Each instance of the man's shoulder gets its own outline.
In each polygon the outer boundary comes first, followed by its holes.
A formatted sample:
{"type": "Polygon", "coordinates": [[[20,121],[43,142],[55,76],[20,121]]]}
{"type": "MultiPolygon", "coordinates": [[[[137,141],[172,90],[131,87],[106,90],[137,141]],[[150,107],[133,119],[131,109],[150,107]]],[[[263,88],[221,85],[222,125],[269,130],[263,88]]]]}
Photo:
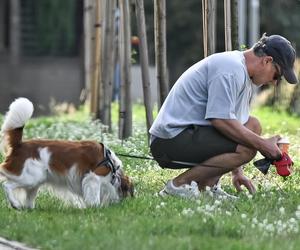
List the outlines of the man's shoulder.
{"type": "Polygon", "coordinates": [[[238,51],[231,51],[227,52],[217,53],[213,55],[210,61],[208,61],[209,69],[210,73],[211,73],[216,76],[217,75],[222,75],[226,74],[235,75],[244,75],[246,70],[246,68],[244,56],[242,52],[238,51]]]}
{"type": "Polygon", "coordinates": [[[231,63],[235,63],[239,64],[243,62],[244,58],[244,56],[242,52],[240,51],[227,51],[225,52],[217,53],[212,55],[209,59],[212,61],[213,61],[224,64],[231,63]]]}

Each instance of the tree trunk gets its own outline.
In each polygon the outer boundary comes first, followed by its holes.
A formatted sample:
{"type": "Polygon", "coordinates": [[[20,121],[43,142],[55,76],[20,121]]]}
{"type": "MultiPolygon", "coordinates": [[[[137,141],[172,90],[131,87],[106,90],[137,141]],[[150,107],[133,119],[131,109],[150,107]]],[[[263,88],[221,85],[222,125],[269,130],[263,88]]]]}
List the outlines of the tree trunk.
{"type": "Polygon", "coordinates": [[[158,98],[159,98],[158,103],[159,108],[160,108],[168,94],[169,90],[168,77],[167,70],[166,47],[166,0],[154,0],[154,7],[155,21],[154,25],[155,41],[155,53],[156,69],[157,81],[159,93],[158,98]]]}
{"type": "Polygon", "coordinates": [[[93,19],[93,11],[95,7],[92,3],[91,0],[84,0],[84,10],[83,14],[84,18],[84,82],[86,95],[89,95],[88,99],[89,98],[90,98],[91,93],[92,77],[92,42],[93,34],[92,29],[93,19]]]}
{"type": "MultiPolygon", "coordinates": [[[[288,111],[293,114],[297,114],[299,117],[300,113],[300,89],[299,84],[296,84],[295,88],[294,88],[290,103],[288,110],[289,109],[288,111]]],[[[300,74],[299,73],[298,80],[300,76],[300,74]]]]}
{"type": "Polygon", "coordinates": [[[238,0],[232,0],[231,7],[231,11],[232,35],[232,46],[233,50],[237,50],[239,49],[239,45],[238,28],[238,0]]]}
{"type": "Polygon", "coordinates": [[[95,14],[96,16],[94,26],[95,30],[94,35],[94,55],[93,62],[94,60],[93,71],[91,90],[91,113],[93,114],[94,118],[99,118],[100,116],[100,111],[101,109],[99,99],[100,99],[102,94],[101,91],[102,90],[101,83],[101,64],[102,66],[101,59],[101,42],[102,20],[102,0],[96,0],[95,14]]]}
{"type": "Polygon", "coordinates": [[[251,46],[255,44],[259,38],[260,30],[260,15],[259,11],[260,7],[260,1],[258,0],[250,0],[249,22],[249,45],[251,46]]]}
{"type": "Polygon", "coordinates": [[[202,10],[203,30],[203,41],[204,53],[204,57],[206,57],[214,53],[215,53],[216,47],[216,21],[217,1],[215,0],[202,0],[202,10]]]}
{"type": "Polygon", "coordinates": [[[121,93],[120,97],[119,126],[119,138],[123,139],[127,138],[132,135],[132,116],[131,93],[131,40],[130,17],[130,0],[120,0],[119,5],[120,3],[120,22],[121,26],[120,39],[120,55],[121,77],[121,89],[120,87],[121,93]]]}
{"type": "Polygon", "coordinates": [[[216,49],[216,18],[217,4],[216,0],[209,0],[207,4],[207,11],[206,15],[207,19],[207,55],[211,55],[211,54],[215,53],[216,49]]]}
{"type": "Polygon", "coordinates": [[[144,4],[144,0],[135,0],[136,5],[137,27],[139,37],[140,41],[139,46],[140,61],[141,65],[142,73],[143,88],[144,102],[146,114],[146,117],[147,133],[149,137],[149,130],[153,122],[153,118],[151,100],[151,93],[150,82],[149,71],[148,48],[147,43],[146,26],[145,21],[144,4]]]}
{"type": "Polygon", "coordinates": [[[105,0],[105,15],[103,44],[103,62],[102,71],[103,85],[102,83],[103,89],[103,109],[100,114],[100,118],[103,123],[109,127],[109,131],[111,131],[111,110],[112,92],[112,88],[113,72],[114,68],[113,63],[113,40],[114,20],[114,16],[115,0],[105,0]]]}
{"type": "Polygon", "coordinates": [[[232,49],[231,31],[231,1],[229,0],[224,0],[224,16],[225,34],[225,50],[227,51],[231,51],[232,49]]]}
{"type": "Polygon", "coordinates": [[[208,56],[208,36],[207,19],[207,12],[208,12],[207,8],[208,8],[207,4],[207,0],[202,0],[202,21],[203,41],[203,56],[206,57],[208,56]]]}

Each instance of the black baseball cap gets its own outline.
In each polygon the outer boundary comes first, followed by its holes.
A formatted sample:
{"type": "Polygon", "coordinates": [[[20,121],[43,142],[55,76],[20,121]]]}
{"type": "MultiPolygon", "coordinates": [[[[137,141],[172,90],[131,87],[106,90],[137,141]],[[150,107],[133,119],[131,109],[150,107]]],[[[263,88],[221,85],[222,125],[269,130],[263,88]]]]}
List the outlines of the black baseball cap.
{"type": "Polygon", "coordinates": [[[267,36],[264,35],[265,40],[263,45],[264,51],[267,55],[272,56],[275,63],[276,63],[281,67],[282,73],[285,78],[289,83],[294,84],[298,83],[298,80],[295,72],[293,66],[294,68],[294,64],[296,57],[296,53],[290,42],[285,38],[279,35],[275,35],[267,36]]]}

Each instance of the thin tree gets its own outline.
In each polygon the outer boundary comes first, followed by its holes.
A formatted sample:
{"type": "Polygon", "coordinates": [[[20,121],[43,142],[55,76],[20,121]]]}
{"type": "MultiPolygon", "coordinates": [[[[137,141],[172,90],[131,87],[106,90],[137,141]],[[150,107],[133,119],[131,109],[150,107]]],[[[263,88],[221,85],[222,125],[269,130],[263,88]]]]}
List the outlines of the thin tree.
{"type": "MultiPolygon", "coordinates": [[[[300,89],[299,84],[296,84],[296,86],[294,88],[289,105],[287,109],[290,113],[297,114],[299,117],[300,113],[300,89]]],[[[298,79],[300,79],[300,73],[298,73],[298,79]]]]}
{"type": "Polygon", "coordinates": [[[202,5],[203,25],[203,39],[204,53],[204,57],[208,56],[216,52],[216,10],[217,2],[216,0],[212,0],[208,1],[209,0],[202,0],[202,5]]]}
{"type": "Polygon", "coordinates": [[[208,55],[215,53],[216,49],[216,13],[217,1],[215,0],[209,0],[211,1],[207,1],[207,19],[207,43],[208,43],[207,47],[208,51],[208,55]]]}
{"type": "Polygon", "coordinates": [[[120,12],[120,45],[120,57],[121,79],[120,93],[119,118],[119,138],[123,139],[128,137],[132,135],[132,116],[131,93],[131,40],[130,17],[130,0],[119,0],[120,12]]]}
{"type": "Polygon", "coordinates": [[[239,45],[238,28],[238,0],[232,0],[231,7],[231,22],[232,30],[231,28],[232,34],[232,46],[233,50],[237,50],[239,49],[239,45]]]}
{"type": "Polygon", "coordinates": [[[114,68],[113,61],[113,54],[114,48],[113,50],[114,22],[114,11],[116,3],[115,0],[106,0],[105,3],[104,29],[103,46],[103,56],[102,73],[103,85],[102,83],[103,89],[103,109],[100,113],[100,118],[103,124],[107,125],[111,132],[111,112],[112,90],[113,72],[114,68]]]}
{"type": "Polygon", "coordinates": [[[202,21],[203,39],[203,52],[204,57],[207,57],[208,55],[208,30],[207,17],[208,7],[207,0],[202,0],[202,21]]]}
{"type": "Polygon", "coordinates": [[[155,20],[154,24],[155,42],[155,51],[156,71],[159,94],[159,102],[158,100],[159,107],[162,105],[169,91],[168,76],[167,72],[166,41],[166,0],[154,0],[154,8],[155,20]]]}
{"type": "Polygon", "coordinates": [[[140,40],[139,45],[139,51],[141,67],[143,87],[144,103],[146,113],[146,117],[147,133],[149,136],[148,132],[153,122],[153,118],[151,100],[151,90],[150,86],[149,67],[148,51],[147,40],[146,28],[145,19],[144,4],[144,0],[135,0],[136,6],[137,25],[138,35],[140,40]]]}
{"type": "Polygon", "coordinates": [[[231,31],[231,1],[229,0],[224,0],[224,16],[225,34],[225,50],[227,51],[231,51],[232,49],[231,31]]]}
{"type": "Polygon", "coordinates": [[[92,39],[94,34],[93,33],[92,25],[94,21],[94,10],[95,6],[93,6],[93,4],[91,0],[84,0],[83,18],[84,20],[84,76],[85,94],[85,98],[87,94],[91,92],[92,70],[91,71],[92,65],[92,39]]]}
{"type": "Polygon", "coordinates": [[[93,61],[94,61],[92,78],[91,91],[91,106],[90,110],[93,115],[95,119],[100,117],[100,112],[99,112],[101,109],[99,100],[101,96],[101,92],[102,88],[100,84],[101,84],[101,42],[102,14],[102,0],[96,0],[95,13],[95,18],[94,29],[95,27],[94,36],[94,47],[93,45],[94,56],[93,61]]]}

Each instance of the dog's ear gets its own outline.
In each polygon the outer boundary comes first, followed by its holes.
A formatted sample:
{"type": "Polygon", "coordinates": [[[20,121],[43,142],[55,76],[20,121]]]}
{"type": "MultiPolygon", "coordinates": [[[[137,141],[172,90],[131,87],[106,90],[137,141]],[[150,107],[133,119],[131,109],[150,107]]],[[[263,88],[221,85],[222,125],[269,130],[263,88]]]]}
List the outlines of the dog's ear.
{"type": "Polygon", "coordinates": [[[121,186],[120,186],[123,196],[124,197],[125,197],[129,196],[134,197],[134,186],[132,182],[128,176],[124,175],[120,177],[121,181],[121,186]]]}

